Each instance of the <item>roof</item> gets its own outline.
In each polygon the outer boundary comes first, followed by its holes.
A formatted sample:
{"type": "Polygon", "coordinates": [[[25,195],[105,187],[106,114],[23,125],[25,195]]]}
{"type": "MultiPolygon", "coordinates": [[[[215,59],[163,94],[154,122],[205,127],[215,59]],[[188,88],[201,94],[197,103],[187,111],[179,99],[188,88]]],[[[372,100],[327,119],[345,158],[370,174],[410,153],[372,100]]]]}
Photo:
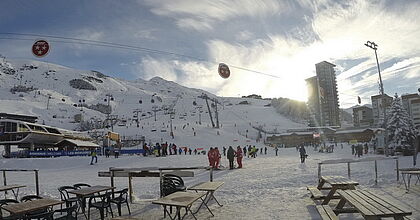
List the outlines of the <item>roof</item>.
{"type": "Polygon", "coordinates": [[[100,146],[96,144],[91,142],[79,140],[73,139],[65,139],[61,141],[56,145],[62,144],[64,142],[68,142],[75,145],[79,147],[98,147],[100,146]]]}
{"type": "Polygon", "coordinates": [[[323,61],[314,65],[318,65],[327,64],[332,66],[335,67],[336,65],[326,61],[323,61]]]}

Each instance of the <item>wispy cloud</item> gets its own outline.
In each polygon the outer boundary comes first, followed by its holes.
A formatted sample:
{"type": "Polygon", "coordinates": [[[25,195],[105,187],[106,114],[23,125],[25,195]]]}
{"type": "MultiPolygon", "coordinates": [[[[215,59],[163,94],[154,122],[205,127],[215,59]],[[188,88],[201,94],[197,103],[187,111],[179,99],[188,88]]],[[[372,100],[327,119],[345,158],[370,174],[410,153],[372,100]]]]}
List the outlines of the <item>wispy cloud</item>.
{"type": "Polygon", "coordinates": [[[199,31],[211,30],[218,22],[225,21],[232,18],[241,16],[260,17],[265,17],[284,11],[288,5],[283,2],[272,0],[259,1],[257,0],[249,0],[245,1],[239,0],[205,0],[201,1],[191,0],[174,0],[170,1],[160,0],[148,0],[146,3],[152,7],[152,12],[158,15],[173,18],[175,19],[178,26],[187,29],[193,29],[199,31]]]}

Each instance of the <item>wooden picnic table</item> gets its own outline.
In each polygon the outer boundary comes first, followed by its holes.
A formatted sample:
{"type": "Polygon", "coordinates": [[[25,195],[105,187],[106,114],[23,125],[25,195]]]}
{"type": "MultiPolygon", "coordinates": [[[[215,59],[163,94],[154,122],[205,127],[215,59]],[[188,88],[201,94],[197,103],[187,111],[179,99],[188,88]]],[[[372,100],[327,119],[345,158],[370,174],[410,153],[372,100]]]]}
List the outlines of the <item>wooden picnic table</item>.
{"type": "Polygon", "coordinates": [[[215,191],[221,187],[224,183],[225,182],[203,182],[188,188],[188,190],[195,190],[196,192],[201,191],[205,191],[206,193],[206,195],[204,199],[200,198],[202,199],[202,202],[199,207],[195,213],[196,213],[199,211],[203,204],[209,205],[208,204],[210,200],[215,200],[217,204],[221,207],[223,206],[218,201],[214,196],[215,191]]]}
{"type": "Polygon", "coordinates": [[[9,212],[14,215],[21,215],[30,212],[47,208],[56,205],[62,204],[65,202],[63,201],[53,199],[46,198],[42,199],[39,199],[20,203],[12,204],[4,206],[1,208],[9,212]]]}
{"type": "Polygon", "coordinates": [[[412,176],[416,176],[417,178],[415,185],[416,184],[420,181],[420,169],[418,170],[405,170],[401,171],[402,178],[407,192],[409,191],[411,179],[412,176]],[[407,182],[406,180],[407,177],[407,182]]]}
{"type": "Polygon", "coordinates": [[[12,185],[8,185],[0,186],[0,192],[4,191],[5,193],[5,198],[6,196],[7,191],[11,190],[16,200],[18,199],[19,189],[25,187],[26,187],[26,185],[10,184],[12,185]],[[16,193],[15,191],[16,188],[16,193]]]}
{"type": "MultiPolygon", "coordinates": [[[[152,201],[153,205],[154,204],[162,205],[164,208],[164,217],[165,219],[167,213],[171,220],[173,220],[177,217],[179,218],[178,219],[182,219],[190,212],[195,219],[196,219],[195,214],[191,211],[191,207],[194,202],[201,198],[205,196],[207,194],[204,192],[197,192],[199,193],[179,191],[158,199],[159,200],[152,201]],[[171,206],[169,207],[175,206],[177,210],[173,218],[166,208],[166,206],[171,206]],[[180,212],[182,208],[186,208],[186,212],[181,218],[181,214],[180,212]]],[[[212,215],[214,215],[213,214],[206,204],[204,204],[212,215]]]]}
{"type": "Polygon", "coordinates": [[[329,192],[325,198],[322,202],[322,205],[327,205],[331,199],[335,198],[334,195],[338,189],[343,189],[341,190],[348,189],[355,189],[355,186],[360,184],[358,182],[354,181],[342,176],[321,176],[320,181],[317,187],[318,190],[330,190],[329,192]],[[325,183],[327,183],[332,187],[324,187],[325,183]]]}
{"type": "Polygon", "coordinates": [[[368,220],[371,219],[379,219],[385,217],[391,217],[395,219],[404,219],[404,216],[411,215],[412,212],[388,199],[384,198],[369,191],[363,190],[357,189],[359,190],[337,190],[337,192],[341,197],[341,198],[334,211],[334,212],[338,213],[357,212],[361,213],[364,218],[368,220]],[[346,203],[350,204],[353,209],[345,209],[343,208],[346,203]]]}

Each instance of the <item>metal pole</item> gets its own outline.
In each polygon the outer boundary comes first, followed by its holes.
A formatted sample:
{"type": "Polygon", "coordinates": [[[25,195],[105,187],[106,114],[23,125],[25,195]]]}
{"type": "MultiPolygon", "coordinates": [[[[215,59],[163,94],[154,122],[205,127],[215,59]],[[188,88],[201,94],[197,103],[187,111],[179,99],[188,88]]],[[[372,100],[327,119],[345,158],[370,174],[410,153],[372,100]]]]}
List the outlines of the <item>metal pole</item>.
{"type": "MultiPolygon", "coordinates": [[[[7,184],[6,179],[6,172],[7,171],[3,170],[3,178],[4,186],[8,185],[7,184]]],[[[6,200],[7,191],[5,191],[5,198],[6,200]]]]}
{"type": "Polygon", "coordinates": [[[213,169],[211,166],[210,171],[210,182],[213,182],[213,169]]]}
{"type": "Polygon", "coordinates": [[[128,172],[129,187],[129,191],[130,203],[133,203],[133,197],[132,193],[133,195],[132,182],[132,176],[131,172],[128,172]]]}
{"type": "Polygon", "coordinates": [[[377,170],[377,160],[374,161],[375,169],[375,185],[377,185],[377,184],[378,180],[377,182],[378,177],[377,170]]]}
{"type": "Polygon", "coordinates": [[[351,177],[350,172],[351,174],[350,166],[350,162],[347,163],[348,167],[348,176],[349,180],[351,177]]]}
{"type": "Polygon", "coordinates": [[[114,199],[114,172],[112,168],[114,167],[110,167],[109,169],[110,173],[110,179],[112,190],[112,196],[114,199]]]}
{"type": "Polygon", "coordinates": [[[375,46],[374,50],[377,64],[378,71],[379,75],[381,94],[384,95],[384,90],[382,80],[380,69],[378,58],[377,53],[377,49],[375,46]]]}
{"type": "Polygon", "coordinates": [[[318,163],[318,181],[320,181],[321,177],[321,167],[322,163],[318,163]]]}
{"type": "Polygon", "coordinates": [[[40,193],[39,192],[39,182],[38,171],[40,170],[34,170],[35,172],[35,178],[36,190],[36,194],[38,197],[40,193]]]}
{"type": "Polygon", "coordinates": [[[4,186],[8,185],[7,184],[6,179],[6,171],[5,170],[1,171],[3,172],[3,178],[4,186]]]}
{"type": "Polygon", "coordinates": [[[396,165],[397,179],[397,183],[399,180],[399,161],[397,157],[396,160],[396,165]]]}

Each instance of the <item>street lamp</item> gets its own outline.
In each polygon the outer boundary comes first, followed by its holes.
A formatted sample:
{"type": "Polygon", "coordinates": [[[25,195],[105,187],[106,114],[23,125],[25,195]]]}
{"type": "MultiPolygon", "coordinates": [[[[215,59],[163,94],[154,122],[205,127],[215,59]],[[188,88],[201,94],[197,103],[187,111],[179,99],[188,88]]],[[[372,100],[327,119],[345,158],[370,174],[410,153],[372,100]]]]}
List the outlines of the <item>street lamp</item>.
{"type": "Polygon", "coordinates": [[[379,75],[380,85],[380,89],[381,95],[384,95],[384,91],[382,79],[380,69],[377,53],[377,46],[379,46],[375,43],[370,41],[366,41],[368,42],[364,44],[364,45],[374,50],[377,64],[378,71],[379,75]]]}
{"type": "Polygon", "coordinates": [[[377,66],[379,76],[380,84],[380,93],[382,98],[383,114],[384,116],[383,127],[385,130],[385,137],[384,141],[385,147],[385,155],[388,156],[388,151],[387,136],[387,132],[386,128],[387,124],[386,111],[386,101],[385,96],[382,79],[380,69],[377,53],[377,49],[378,45],[376,43],[369,41],[367,41],[364,45],[374,50],[377,66]]]}
{"type": "MultiPolygon", "coordinates": [[[[110,105],[110,101],[114,101],[114,99],[112,95],[113,94],[107,94],[104,96],[108,97],[103,100],[106,102],[107,102],[108,109],[107,116],[107,127],[109,126],[108,124],[110,119],[109,118],[111,112],[110,105]]],[[[113,131],[113,126],[111,121],[111,126],[113,131]]]]}

